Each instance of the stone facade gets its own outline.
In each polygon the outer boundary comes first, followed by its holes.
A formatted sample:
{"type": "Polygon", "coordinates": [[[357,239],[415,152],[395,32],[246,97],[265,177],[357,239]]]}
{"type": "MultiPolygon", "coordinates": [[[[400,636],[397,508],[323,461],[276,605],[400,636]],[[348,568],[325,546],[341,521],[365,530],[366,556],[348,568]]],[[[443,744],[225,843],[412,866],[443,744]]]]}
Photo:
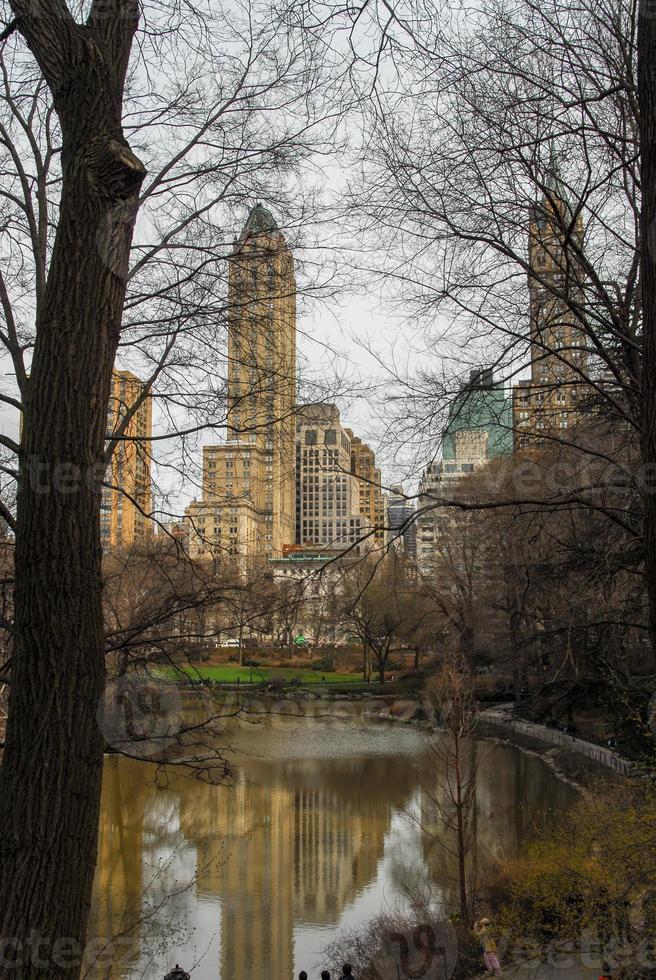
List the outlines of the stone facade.
{"type": "MultiPolygon", "coordinates": [[[[152,408],[151,396],[147,395],[129,422],[113,454],[107,475],[107,483],[112,485],[103,487],[101,503],[101,540],[104,548],[128,548],[144,543],[152,533],[151,511],[152,505],[151,464],[152,408]]],[[[114,371],[107,417],[107,430],[109,434],[117,432],[126,414],[143,394],[145,384],[130,371],[114,371]]]]}
{"type": "Polygon", "coordinates": [[[381,549],[385,547],[387,538],[385,497],[383,493],[381,471],[376,465],[375,452],[348,428],[346,431],[351,440],[351,471],[356,478],[359,498],[359,507],[364,533],[367,537],[366,544],[371,548],[381,549]]]}
{"type": "Polygon", "coordinates": [[[534,209],[529,226],[529,262],[531,269],[529,280],[531,358],[530,378],[517,384],[513,391],[513,425],[516,449],[531,449],[555,440],[567,440],[568,432],[581,417],[581,375],[587,371],[588,353],[585,337],[577,320],[576,307],[584,298],[584,281],[579,259],[583,243],[583,221],[581,215],[572,216],[561,182],[554,176],[543,201],[534,209]]]}
{"type": "Polygon", "coordinates": [[[363,520],[360,514],[358,484],[351,471],[351,432],[341,426],[338,408],[332,404],[299,406],[296,425],[296,544],[334,548],[346,548],[356,544],[361,540],[363,520]]]}
{"type": "Polygon", "coordinates": [[[294,541],[295,478],[296,292],[293,256],[271,214],[259,204],[253,208],[229,260],[228,384],[227,441],[203,448],[203,499],[186,510],[187,521],[191,522],[190,553],[199,555],[227,553],[248,559],[281,555],[284,546],[294,541]],[[205,516],[205,528],[213,531],[206,542],[196,540],[200,514],[205,516]]]}

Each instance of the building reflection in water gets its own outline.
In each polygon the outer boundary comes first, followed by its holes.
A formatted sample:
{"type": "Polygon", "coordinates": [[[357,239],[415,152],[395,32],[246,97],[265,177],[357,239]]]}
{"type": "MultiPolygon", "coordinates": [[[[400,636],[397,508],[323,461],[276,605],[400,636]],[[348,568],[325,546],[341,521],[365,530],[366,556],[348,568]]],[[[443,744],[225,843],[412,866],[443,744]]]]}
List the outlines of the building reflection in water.
{"type": "MultiPolygon", "coordinates": [[[[152,768],[120,758],[106,761],[92,935],[111,938],[134,926],[120,948],[120,964],[97,963],[90,977],[159,977],[174,956],[191,966],[200,959],[194,977],[261,980],[294,976],[294,928],[317,927],[318,933],[339,926],[345,912],[380,875],[386,835],[407,809],[422,810],[421,744],[414,732],[416,754],[252,760],[236,773],[232,786],[210,786],[187,776],[172,774],[163,788],[156,785],[152,768]]],[[[496,746],[493,757],[480,770],[477,805],[480,846],[492,853],[513,850],[532,824],[530,800],[554,799],[555,779],[541,762],[496,746]],[[518,780],[515,770],[526,760],[526,775],[518,780]],[[518,816],[517,799],[529,801],[518,816]]],[[[422,845],[417,822],[409,821],[417,843],[408,845],[414,867],[405,867],[402,850],[386,864],[385,896],[400,892],[413,880],[431,878],[449,900],[452,874],[434,849],[422,845]]]]}
{"type": "MultiPolygon", "coordinates": [[[[556,812],[566,812],[577,794],[573,787],[557,779],[552,771],[543,761],[509,746],[490,741],[476,740],[468,746],[464,756],[463,781],[467,782],[472,764],[476,767],[475,788],[468,841],[471,848],[467,856],[468,880],[475,880],[481,871],[494,860],[515,855],[522,844],[534,837],[556,812]]],[[[458,865],[454,834],[445,831],[443,812],[449,813],[449,805],[444,780],[431,773],[430,764],[427,759],[422,769],[419,819],[425,832],[422,836],[423,854],[433,896],[437,895],[447,914],[459,910],[458,865]]]]}

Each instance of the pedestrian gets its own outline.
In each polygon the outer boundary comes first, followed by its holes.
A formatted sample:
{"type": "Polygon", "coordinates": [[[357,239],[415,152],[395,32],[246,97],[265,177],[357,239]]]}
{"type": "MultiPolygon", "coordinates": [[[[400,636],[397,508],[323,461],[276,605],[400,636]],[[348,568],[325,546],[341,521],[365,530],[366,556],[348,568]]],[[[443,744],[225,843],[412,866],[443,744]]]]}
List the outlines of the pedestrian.
{"type": "Polygon", "coordinates": [[[331,975],[329,971],[327,970],[323,970],[321,974],[321,980],[330,980],[331,975]]]}
{"type": "Polygon", "coordinates": [[[353,978],[352,967],[350,963],[345,963],[342,968],[342,974],[339,980],[349,980],[349,978],[353,978]]]}
{"type": "Polygon", "coordinates": [[[483,957],[484,963],[487,973],[497,976],[502,976],[502,971],[501,966],[497,956],[497,947],[496,942],[490,931],[490,920],[487,918],[483,918],[474,924],[474,933],[480,939],[483,951],[483,957]]]}
{"type": "Polygon", "coordinates": [[[302,970],[299,974],[299,980],[307,980],[308,975],[306,971],[302,970]]]}
{"type": "Polygon", "coordinates": [[[177,964],[176,964],[173,970],[168,973],[164,979],[165,980],[190,980],[190,975],[177,964]]]}

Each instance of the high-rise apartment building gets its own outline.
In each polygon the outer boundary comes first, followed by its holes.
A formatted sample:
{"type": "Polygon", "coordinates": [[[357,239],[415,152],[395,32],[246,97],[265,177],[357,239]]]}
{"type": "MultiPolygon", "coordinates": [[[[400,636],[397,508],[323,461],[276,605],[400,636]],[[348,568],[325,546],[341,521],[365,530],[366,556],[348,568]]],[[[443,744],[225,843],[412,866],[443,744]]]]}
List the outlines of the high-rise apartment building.
{"type": "Polygon", "coordinates": [[[442,459],[430,464],[424,472],[419,485],[417,524],[417,561],[424,574],[432,572],[441,553],[441,536],[454,526],[454,508],[439,505],[441,500],[452,500],[458,498],[460,481],[493,459],[509,455],[513,449],[511,400],[506,394],[503,382],[495,382],[492,369],[471,372],[468,383],[463,386],[450,408],[448,423],[443,435],[442,459]]]}
{"type": "Polygon", "coordinates": [[[227,442],[203,448],[203,501],[193,503],[186,516],[190,526],[190,551],[199,555],[225,553],[247,558],[280,555],[284,546],[294,542],[295,526],[296,289],[293,256],[271,213],[260,204],[254,206],[229,258],[229,304],[227,402],[227,442]],[[213,532],[204,539],[200,534],[201,527],[213,532]]]}
{"type": "Polygon", "coordinates": [[[349,431],[341,426],[339,411],[333,404],[299,406],[296,423],[296,542],[300,545],[346,548],[359,542],[362,536],[362,519],[359,508],[359,492],[356,480],[351,471],[351,439],[349,431]]]}
{"type": "Polygon", "coordinates": [[[531,362],[531,378],[515,386],[513,393],[513,422],[516,448],[529,448],[567,435],[566,430],[575,425],[580,412],[581,374],[587,370],[588,352],[577,309],[584,299],[584,279],[580,259],[583,246],[583,220],[581,214],[574,215],[557,172],[556,162],[552,159],[552,172],[544,199],[534,208],[529,225],[529,283],[531,362]]]}
{"type": "Polygon", "coordinates": [[[393,486],[387,496],[387,527],[390,545],[398,551],[402,552],[411,559],[415,559],[417,552],[417,532],[415,520],[416,510],[414,502],[406,497],[402,486],[393,486]]]}
{"type": "Polygon", "coordinates": [[[150,394],[144,395],[144,383],[130,371],[114,371],[107,415],[107,434],[117,433],[126,416],[138,400],[143,399],[127,425],[113,453],[106,479],[108,485],[103,488],[101,504],[101,539],[104,547],[127,548],[143,543],[152,532],[152,524],[150,518],[152,502],[151,469],[152,407],[150,394]]]}
{"type": "Polygon", "coordinates": [[[356,479],[359,498],[359,509],[362,520],[363,532],[367,538],[367,545],[379,548],[384,547],[386,542],[386,519],[385,500],[382,489],[381,471],[376,466],[375,454],[369,446],[347,429],[346,431],[351,441],[351,471],[356,479]]]}
{"type": "Polygon", "coordinates": [[[442,455],[445,462],[458,458],[457,443],[460,433],[481,435],[483,442],[475,440],[478,447],[482,446],[481,459],[490,459],[511,454],[513,446],[513,432],[511,400],[507,397],[504,381],[495,381],[493,369],[485,368],[470,371],[469,379],[461,387],[450,406],[448,420],[442,437],[442,455]]]}

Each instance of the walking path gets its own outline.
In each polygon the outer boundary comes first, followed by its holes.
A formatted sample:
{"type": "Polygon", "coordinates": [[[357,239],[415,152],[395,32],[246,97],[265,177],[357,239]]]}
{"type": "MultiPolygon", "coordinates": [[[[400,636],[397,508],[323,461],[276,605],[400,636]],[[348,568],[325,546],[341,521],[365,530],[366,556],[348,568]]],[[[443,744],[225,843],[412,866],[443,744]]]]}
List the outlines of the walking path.
{"type": "Polygon", "coordinates": [[[632,762],[621,757],[615,750],[586,741],[567,733],[514,717],[514,704],[508,703],[489,708],[481,712],[481,719],[495,726],[512,730],[538,740],[545,744],[563,747],[594,760],[622,775],[631,775],[632,762]]]}
{"type": "Polygon", "coordinates": [[[512,963],[505,965],[503,972],[504,977],[516,980],[596,980],[603,972],[603,960],[598,951],[591,948],[575,953],[564,953],[549,962],[542,962],[531,960],[516,964],[512,963]]]}

